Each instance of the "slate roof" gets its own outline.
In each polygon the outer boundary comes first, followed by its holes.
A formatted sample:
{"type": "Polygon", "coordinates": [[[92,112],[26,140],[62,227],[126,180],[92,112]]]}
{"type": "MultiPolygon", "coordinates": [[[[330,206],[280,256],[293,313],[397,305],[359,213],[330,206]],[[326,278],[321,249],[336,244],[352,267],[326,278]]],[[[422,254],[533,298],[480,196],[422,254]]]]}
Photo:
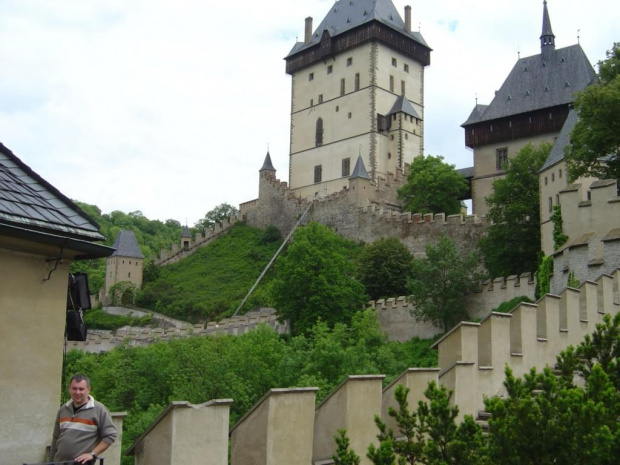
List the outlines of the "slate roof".
{"type": "Polygon", "coordinates": [[[369,179],[371,178],[368,174],[361,156],[358,156],[354,169],[351,175],[350,174],[350,179],[360,178],[369,179]]]}
{"type": "Polygon", "coordinates": [[[404,95],[400,95],[397,99],[389,113],[386,116],[401,112],[414,117],[419,120],[422,119],[410,102],[404,95]]]}
{"type": "Polygon", "coordinates": [[[297,42],[289,53],[287,58],[307,48],[319,44],[324,30],[327,30],[332,37],[372,21],[377,21],[397,31],[410,37],[417,42],[428,47],[422,36],[419,32],[405,32],[405,23],[390,0],[337,0],[315,31],[309,43],[297,42]]]}
{"type": "Polygon", "coordinates": [[[133,231],[125,230],[121,230],[116,238],[113,247],[117,250],[110,256],[115,257],[126,257],[142,259],[144,258],[136,239],[135,235],[133,231]]]}
{"type": "Polygon", "coordinates": [[[191,233],[188,226],[186,224],[183,230],[182,237],[183,238],[192,238],[191,233]]]}
{"type": "Polygon", "coordinates": [[[490,104],[485,108],[481,105],[477,106],[468,119],[462,126],[501,118],[570,103],[574,101],[575,93],[584,89],[596,79],[596,73],[579,44],[559,49],[548,49],[543,53],[519,59],[490,104]]]}
{"type": "Polygon", "coordinates": [[[546,161],[540,170],[541,172],[560,162],[564,159],[564,148],[570,144],[570,134],[578,120],[577,114],[575,110],[571,109],[563,126],[558,136],[546,161]]]}
{"type": "Polygon", "coordinates": [[[4,145],[0,142],[0,225],[53,234],[89,241],[105,240],[104,236],[100,234],[98,224],[86,214],[75,204],[37,174],[23,162],[4,145]]]}
{"type": "Polygon", "coordinates": [[[273,166],[270,156],[270,152],[267,152],[263,165],[259,172],[266,171],[274,171],[275,173],[276,169],[273,166]]]}

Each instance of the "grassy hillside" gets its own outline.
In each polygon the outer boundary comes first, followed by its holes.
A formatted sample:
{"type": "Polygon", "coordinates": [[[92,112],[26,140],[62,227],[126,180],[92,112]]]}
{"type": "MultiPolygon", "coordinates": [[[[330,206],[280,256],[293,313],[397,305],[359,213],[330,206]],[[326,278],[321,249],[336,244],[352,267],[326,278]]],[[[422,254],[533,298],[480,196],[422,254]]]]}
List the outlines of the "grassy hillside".
{"type": "MultiPolygon", "coordinates": [[[[194,253],[180,262],[159,268],[157,275],[154,279],[144,284],[136,302],[139,306],[190,321],[207,321],[218,317],[232,314],[278,248],[282,241],[267,231],[237,223],[226,235],[199,249],[194,253]]],[[[268,305],[264,291],[265,283],[261,283],[248,303],[246,311],[256,304],[268,305]]]]}

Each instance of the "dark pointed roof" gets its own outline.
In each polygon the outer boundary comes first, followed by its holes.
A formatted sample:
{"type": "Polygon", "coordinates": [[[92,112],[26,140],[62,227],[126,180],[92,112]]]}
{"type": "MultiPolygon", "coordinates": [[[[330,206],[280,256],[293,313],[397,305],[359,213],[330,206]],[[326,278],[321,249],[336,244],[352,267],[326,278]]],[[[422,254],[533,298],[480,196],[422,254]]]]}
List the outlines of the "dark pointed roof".
{"type": "Polygon", "coordinates": [[[126,257],[142,259],[145,258],[141,251],[133,231],[125,230],[121,230],[116,238],[113,247],[117,250],[111,255],[118,257],[126,257]]]}
{"type": "Polygon", "coordinates": [[[276,169],[273,166],[270,156],[270,152],[267,152],[263,165],[259,172],[266,171],[274,171],[275,173],[276,169]]]}
{"type": "Polygon", "coordinates": [[[186,224],[183,230],[182,237],[183,238],[191,238],[191,233],[188,226],[186,224]]]}
{"type": "Polygon", "coordinates": [[[310,43],[297,42],[287,56],[290,56],[319,43],[325,30],[332,37],[348,31],[361,25],[373,21],[378,21],[395,30],[408,36],[424,46],[428,46],[419,32],[405,32],[405,23],[390,0],[337,0],[313,34],[310,43]]]}
{"type": "Polygon", "coordinates": [[[358,158],[356,162],[356,164],[352,173],[348,179],[362,178],[366,179],[370,179],[370,177],[367,172],[363,161],[360,155],[358,158]]]}
{"type": "Polygon", "coordinates": [[[564,160],[564,148],[570,144],[570,135],[578,120],[577,112],[573,109],[571,109],[558,136],[546,161],[540,170],[541,172],[564,160]]]}
{"type": "Polygon", "coordinates": [[[547,2],[546,0],[542,3],[544,4],[543,11],[543,17],[542,32],[540,38],[541,44],[541,48],[546,47],[555,48],[555,37],[551,27],[551,23],[547,7],[547,2]]]}
{"type": "Polygon", "coordinates": [[[463,126],[570,103],[575,100],[575,93],[584,89],[596,79],[596,73],[579,44],[563,48],[552,50],[545,54],[541,54],[519,59],[488,107],[477,106],[463,126]]]}
{"type": "Polygon", "coordinates": [[[401,112],[414,117],[419,120],[422,119],[417,112],[408,99],[404,95],[400,95],[397,99],[389,113],[387,114],[388,116],[397,113],[401,112]]]}

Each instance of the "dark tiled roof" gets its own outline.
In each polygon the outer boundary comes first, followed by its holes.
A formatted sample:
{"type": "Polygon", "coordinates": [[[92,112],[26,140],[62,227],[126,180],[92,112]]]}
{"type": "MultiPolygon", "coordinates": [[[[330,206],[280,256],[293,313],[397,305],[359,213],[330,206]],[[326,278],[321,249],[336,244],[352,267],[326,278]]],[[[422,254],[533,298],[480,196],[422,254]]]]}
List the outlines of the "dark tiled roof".
{"type": "Polygon", "coordinates": [[[473,166],[471,167],[461,168],[456,170],[456,172],[462,175],[463,177],[468,178],[473,178],[474,174],[474,168],[473,166]]]}
{"type": "Polygon", "coordinates": [[[270,152],[267,152],[267,154],[265,158],[264,163],[262,167],[259,171],[259,172],[266,171],[274,171],[275,173],[276,169],[273,166],[270,156],[270,152]]]}
{"type": "Polygon", "coordinates": [[[422,119],[417,112],[408,99],[406,99],[404,95],[400,95],[397,99],[389,113],[386,115],[390,115],[401,112],[414,117],[419,120],[422,119]]]}
{"type": "Polygon", "coordinates": [[[397,31],[410,37],[417,42],[428,47],[422,36],[419,32],[406,32],[404,22],[394,6],[391,0],[338,0],[331,8],[312,36],[312,40],[308,43],[300,42],[296,43],[288,56],[295,54],[304,49],[319,44],[324,30],[327,30],[332,37],[374,20],[380,22],[397,31]]]}
{"type": "Polygon", "coordinates": [[[563,126],[556,140],[548,157],[543,166],[540,170],[541,172],[558,163],[564,159],[564,148],[570,144],[570,134],[578,120],[577,114],[575,110],[571,109],[563,126]]]}
{"type": "Polygon", "coordinates": [[[111,256],[117,256],[135,258],[143,259],[144,257],[137,242],[136,238],[133,231],[125,230],[121,230],[118,235],[113,245],[116,250],[111,256]]]}
{"type": "Polygon", "coordinates": [[[0,142],[0,225],[19,228],[28,231],[34,231],[63,236],[86,241],[97,241],[106,239],[99,232],[99,225],[87,215],[75,204],[37,174],[0,142]]]}
{"type": "Polygon", "coordinates": [[[542,109],[570,103],[575,99],[575,93],[584,89],[596,79],[596,73],[579,44],[555,50],[550,49],[541,54],[519,59],[489,106],[485,109],[477,107],[463,126],[475,123],[497,119],[542,109]]]}
{"type": "Polygon", "coordinates": [[[470,115],[467,120],[462,126],[466,126],[467,125],[474,122],[478,122],[488,107],[488,105],[476,104],[470,115]]]}
{"type": "Polygon", "coordinates": [[[358,156],[354,169],[351,175],[350,174],[350,179],[361,178],[370,179],[370,177],[367,172],[361,156],[358,156]]]}
{"type": "Polygon", "coordinates": [[[183,230],[182,237],[183,238],[192,238],[191,233],[188,226],[186,225],[183,230]]]}

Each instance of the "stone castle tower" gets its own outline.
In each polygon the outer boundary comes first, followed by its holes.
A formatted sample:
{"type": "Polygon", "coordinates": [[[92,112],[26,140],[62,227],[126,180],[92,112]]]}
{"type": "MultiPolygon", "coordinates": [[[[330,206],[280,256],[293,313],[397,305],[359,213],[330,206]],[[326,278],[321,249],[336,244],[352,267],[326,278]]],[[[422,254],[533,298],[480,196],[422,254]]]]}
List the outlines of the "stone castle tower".
{"type": "Polygon", "coordinates": [[[303,198],[328,195],[348,187],[348,180],[360,156],[372,181],[384,180],[424,151],[424,68],[430,64],[430,49],[419,32],[411,32],[411,8],[406,6],[404,22],[390,0],[337,0],[313,33],[312,18],[306,18],[304,42],[297,42],[286,58],[286,72],[292,76],[291,127],[289,186],[296,196],[303,198]]]}
{"type": "Polygon", "coordinates": [[[122,281],[128,281],[140,288],[143,280],[143,268],[144,256],[141,251],[133,231],[125,230],[121,230],[116,238],[113,246],[116,250],[112,255],[107,258],[106,265],[105,291],[104,302],[107,300],[110,288],[115,284],[122,281]]]}

